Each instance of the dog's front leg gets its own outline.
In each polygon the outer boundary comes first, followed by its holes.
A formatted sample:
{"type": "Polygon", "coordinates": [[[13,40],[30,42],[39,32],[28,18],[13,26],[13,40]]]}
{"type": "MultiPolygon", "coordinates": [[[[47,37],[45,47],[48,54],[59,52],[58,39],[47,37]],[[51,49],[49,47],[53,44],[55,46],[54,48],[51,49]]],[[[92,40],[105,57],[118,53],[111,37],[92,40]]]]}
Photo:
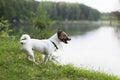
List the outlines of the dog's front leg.
{"type": "Polygon", "coordinates": [[[45,65],[48,60],[48,55],[45,55],[44,59],[44,63],[45,65]]]}
{"type": "Polygon", "coordinates": [[[31,61],[36,64],[38,65],[39,64],[35,61],[34,56],[30,56],[30,59],[33,59],[31,61]]]}
{"type": "Polygon", "coordinates": [[[50,55],[45,55],[44,60],[44,64],[46,64],[46,63],[50,58],[52,55],[53,54],[48,54],[50,55]]]}
{"type": "Polygon", "coordinates": [[[39,64],[37,63],[36,62],[34,58],[34,54],[32,50],[33,49],[29,49],[27,52],[27,56],[26,56],[28,60],[29,60],[36,64],[39,64]]]}
{"type": "Polygon", "coordinates": [[[49,54],[48,59],[48,61],[50,61],[52,57],[52,54],[49,54]]]}

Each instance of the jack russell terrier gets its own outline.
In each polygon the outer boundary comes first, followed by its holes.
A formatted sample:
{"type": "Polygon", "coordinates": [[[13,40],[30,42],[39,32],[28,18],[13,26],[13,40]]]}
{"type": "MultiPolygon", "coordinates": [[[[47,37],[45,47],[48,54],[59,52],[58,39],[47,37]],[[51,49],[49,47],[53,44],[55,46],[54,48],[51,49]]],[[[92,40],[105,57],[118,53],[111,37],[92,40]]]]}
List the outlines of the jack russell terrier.
{"type": "Polygon", "coordinates": [[[44,61],[45,65],[46,63],[49,59],[53,52],[58,49],[58,45],[62,42],[64,42],[66,44],[69,42],[66,42],[71,40],[64,31],[58,31],[58,32],[48,39],[41,40],[35,39],[31,39],[31,37],[27,34],[23,34],[20,39],[20,42],[22,46],[22,50],[26,52],[26,55],[27,59],[35,63],[36,64],[37,64],[34,58],[34,55],[33,50],[35,50],[42,53],[44,56],[45,54],[44,61]]]}

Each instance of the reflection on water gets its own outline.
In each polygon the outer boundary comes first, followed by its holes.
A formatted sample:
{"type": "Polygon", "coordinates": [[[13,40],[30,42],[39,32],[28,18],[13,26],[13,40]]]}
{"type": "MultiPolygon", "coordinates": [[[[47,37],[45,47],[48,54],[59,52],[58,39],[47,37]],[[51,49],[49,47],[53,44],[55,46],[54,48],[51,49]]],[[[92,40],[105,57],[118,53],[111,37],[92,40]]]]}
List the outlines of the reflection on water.
{"type": "MultiPolygon", "coordinates": [[[[83,35],[71,36],[72,38],[72,39],[69,43],[69,44],[63,46],[63,48],[56,52],[58,53],[54,54],[57,55],[59,58],[59,62],[62,64],[74,64],[76,66],[83,67],[87,67],[89,69],[93,69],[106,72],[115,74],[119,76],[120,76],[120,72],[119,70],[120,66],[119,61],[120,63],[120,43],[118,39],[120,35],[120,27],[118,31],[117,27],[102,26],[94,29],[88,30],[84,33],[87,33],[83,35]]],[[[80,31],[77,29],[76,29],[76,30],[80,31]]]]}
{"type": "Polygon", "coordinates": [[[71,22],[65,23],[60,22],[56,24],[51,28],[56,29],[58,29],[63,30],[69,34],[71,36],[81,35],[89,31],[94,30],[100,27],[101,26],[97,24],[97,26],[94,22],[94,24],[90,23],[86,22],[88,23],[84,22],[86,23],[82,22],[84,23],[69,23],[71,22]]]}
{"type": "Polygon", "coordinates": [[[116,35],[119,41],[120,39],[120,27],[118,26],[119,27],[114,27],[116,35]]]}

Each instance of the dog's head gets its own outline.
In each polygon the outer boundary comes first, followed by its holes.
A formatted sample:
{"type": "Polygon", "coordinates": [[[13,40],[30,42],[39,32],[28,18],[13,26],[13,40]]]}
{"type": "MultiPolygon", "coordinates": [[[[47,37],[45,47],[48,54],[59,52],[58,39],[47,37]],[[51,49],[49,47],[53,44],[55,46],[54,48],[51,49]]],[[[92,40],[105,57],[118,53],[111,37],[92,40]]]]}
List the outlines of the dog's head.
{"type": "Polygon", "coordinates": [[[66,42],[71,40],[71,38],[69,38],[67,34],[63,31],[58,31],[57,34],[59,39],[63,42],[67,44],[69,42],[66,42]]]}
{"type": "Polygon", "coordinates": [[[27,42],[27,40],[31,39],[31,37],[27,34],[23,34],[20,39],[20,43],[23,44],[27,42]]]}
{"type": "Polygon", "coordinates": [[[31,39],[31,37],[27,34],[23,34],[20,39],[20,41],[25,40],[31,39]]]}

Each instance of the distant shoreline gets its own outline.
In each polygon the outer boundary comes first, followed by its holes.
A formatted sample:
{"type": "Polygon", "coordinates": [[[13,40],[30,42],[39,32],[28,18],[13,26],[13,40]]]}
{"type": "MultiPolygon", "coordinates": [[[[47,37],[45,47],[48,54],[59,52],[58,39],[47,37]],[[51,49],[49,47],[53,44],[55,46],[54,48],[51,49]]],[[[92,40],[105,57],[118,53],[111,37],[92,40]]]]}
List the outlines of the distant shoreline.
{"type": "Polygon", "coordinates": [[[107,25],[116,26],[120,26],[120,21],[116,20],[110,20],[112,21],[108,20],[102,20],[96,21],[82,20],[77,20],[79,21],[75,20],[71,21],[73,20],[65,20],[63,21],[56,21],[56,23],[61,23],[65,24],[63,23],[72,24],[70,23],[79,24],[91,24],[89,23],[93,24],[102,25],[107,25]]]}

